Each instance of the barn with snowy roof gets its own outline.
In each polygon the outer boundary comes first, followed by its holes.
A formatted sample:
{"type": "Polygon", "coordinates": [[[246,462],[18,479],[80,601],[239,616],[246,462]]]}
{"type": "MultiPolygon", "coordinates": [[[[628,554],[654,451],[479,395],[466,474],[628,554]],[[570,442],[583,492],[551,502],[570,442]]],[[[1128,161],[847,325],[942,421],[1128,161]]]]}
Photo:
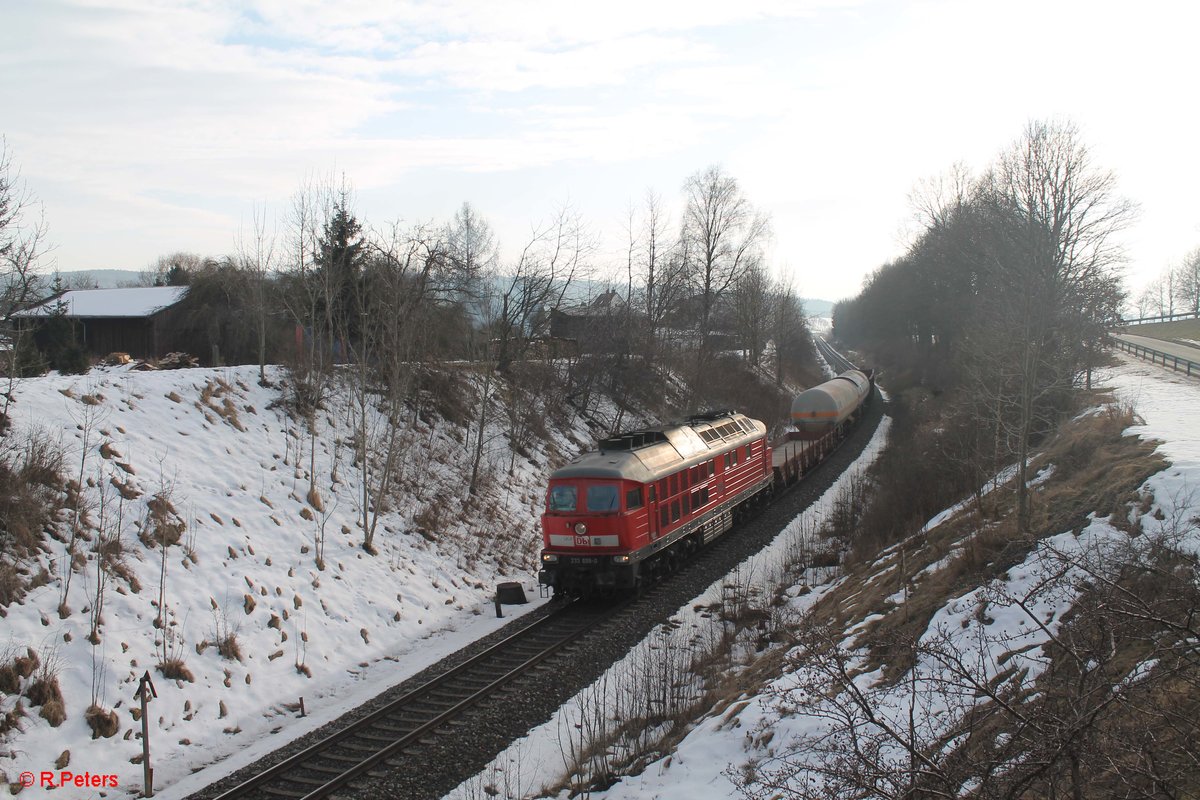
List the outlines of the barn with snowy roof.
{"type": "Polygon", "coordinates": [[[188,290],[186,286],[75,290],[67,291],[32,308],[17,312],[12,317],[17,330],[31,331],[37,344],[48,320],[56,317],[68,319],[76,330],[76,342],[91,356],[104,356],[114,352],[125,352],[136,358],[156,358],[163,355],[159,345],[167,311],[184,299],[188,290]]]}

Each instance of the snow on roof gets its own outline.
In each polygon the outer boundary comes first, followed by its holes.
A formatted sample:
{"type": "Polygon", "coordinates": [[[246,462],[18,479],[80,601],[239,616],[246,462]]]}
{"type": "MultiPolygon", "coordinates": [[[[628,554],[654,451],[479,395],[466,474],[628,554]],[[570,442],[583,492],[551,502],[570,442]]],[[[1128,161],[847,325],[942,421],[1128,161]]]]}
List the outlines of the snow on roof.
{"type": "Polygon", "coordinates": [[[187,286],[75,290],[67,291],[59,298],[49,300],[39,306],[17,313],[13,316],[32,317],[49,316],[64,307],[68,317],[148,317],[160,310],[179,302],[187,292],[187,286]]]}

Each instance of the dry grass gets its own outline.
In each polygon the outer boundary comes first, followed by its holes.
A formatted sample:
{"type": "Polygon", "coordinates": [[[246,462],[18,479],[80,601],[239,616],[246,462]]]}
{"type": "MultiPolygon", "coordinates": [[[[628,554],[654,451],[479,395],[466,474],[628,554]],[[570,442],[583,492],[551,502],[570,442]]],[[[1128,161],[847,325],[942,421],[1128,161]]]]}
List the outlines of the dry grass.
{"type": "Polygon", "coordinates": [[[0,439],[0,520],[4,521],[0,528],[0,610],[21,599],[29,587],[29,571],[23,564],[46,546],[44,533],[52,524],[58,509],[63,505],[63,493],[66,483],[62,475],[63,453],[61,446],[42,435],[32,434],[22,437],[10,434],[0,439]]]}
{"type": "Polygon", "coordinates": [[[157,664],[157,668],[164,677],[171,679],[182,680],[188,682],[194,682],[194,676],[187,667],[182,657],[171,657],[161,661],[157,664]]]}
{"type": "Polygon", "coordinates": [[[118,713],[114,710],[108,710],[96,705],[92,705],[85,711],[85,720],[91,729],[93,740],[101,737],[109,738],[116,734],[120,728],[118,713]]]}
{"type": "Polygon", "coordinates": [[[1007,513],[1015,505],[1015,489],[1011,483],[993,491],[984,509],[990,515],[982,519],[973,507],[927,533],[913,536],[885,556],[851,565],[846,582],[821,603],[816,612],[844,626],[877,613],[883,616],[865,628],[858,640],[870,648],[869,667],[884,667],[886,677],[896,678],[909,668],[912,649],[901,645],[923,634],[934,614],[951,598],[987,583],[1023,561],[1041,539],[1086,526],[1089,515],[1112,518],[1115,524],[1127,518],[1129,505],[1139,501],[1138,490],[1147,478],[1167,466],[1163,458],[1153,452],[1156,445],[1121,435],[1136,419],[1129,407],[1109,407],[1099,413],[1065,424],[1031,465],[1030,475],[1051,464],[1056,472],[1032,492],[1030,533],[1018,532],[1014,516],[1007,513]],[[897,607],[885,600],[908,585],[908,598],[897,607]],[[941,566],[914,580],[915,575],[944,560],[941,566]]]}
{"type": "Polygon", "coordinates": [[[144,545],[151,548],[163,546],[168,547],[179,543],[186,529],[186,524],[175,509],[167,492],[161,492],[147,501],[148,512],[139,532],[139,537],[144,545]]]}

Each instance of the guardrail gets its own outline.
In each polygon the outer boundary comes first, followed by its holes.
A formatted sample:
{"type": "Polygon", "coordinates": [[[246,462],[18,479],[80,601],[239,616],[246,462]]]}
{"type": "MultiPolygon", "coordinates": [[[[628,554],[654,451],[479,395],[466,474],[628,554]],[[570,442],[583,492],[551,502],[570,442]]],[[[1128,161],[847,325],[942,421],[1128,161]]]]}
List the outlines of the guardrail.
{"type": "Polygon", "coordinates": [[[1121,319],[1123,325],[1134,325],[1173,321],[1187,319],[1196,319],[1200,318],[1200,313],[1193,311],[1184,312],[1131,319],[1121,319]]]}
{"type": "Polygon", "coordinates": [[[1200,376],[1200,363],[1195,362],[1188,359],[1122,340],[1110,337],[1110,343],[1118,348],[1135,356],[1147,359],[1153,363],[1171,367],[1176,371],[1185,371],[1188,376],[1200,376]]]}

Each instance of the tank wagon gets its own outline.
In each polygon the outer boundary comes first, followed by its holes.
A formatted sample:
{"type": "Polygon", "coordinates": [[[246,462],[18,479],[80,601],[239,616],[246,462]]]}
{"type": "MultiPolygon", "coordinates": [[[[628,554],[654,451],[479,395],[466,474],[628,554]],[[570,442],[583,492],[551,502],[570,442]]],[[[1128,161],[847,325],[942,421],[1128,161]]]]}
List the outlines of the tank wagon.
{"type": "Polygon", "coordinates": [[[816,440],[837,429],[858,412],[872,388],[872,378],[866,373],[856,369],[844,372],[824,383],[806,390],[795,397],[791,409],[791,418],[798,432],[798,438],[806,440],[816,440]]]}

